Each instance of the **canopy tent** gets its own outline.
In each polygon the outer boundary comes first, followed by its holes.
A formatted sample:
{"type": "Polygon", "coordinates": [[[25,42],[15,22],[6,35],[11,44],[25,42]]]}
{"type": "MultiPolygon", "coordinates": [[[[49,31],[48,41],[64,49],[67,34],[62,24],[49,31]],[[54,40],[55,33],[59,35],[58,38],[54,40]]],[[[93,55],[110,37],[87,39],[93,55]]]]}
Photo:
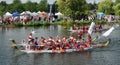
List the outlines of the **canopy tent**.
{"type": "Polygon", "coordinates": [[[39,14],[35,12],[34,12],[30,14],[32,15],[30,16],[37,16],[39,14]]]}
{"type": "Polygon", "coordinates": [[[47,13],[43,11],[44,12],[39,13],[40,18],[41,17],[45,17],[47,14],[47,13]]]}
{"type": "Polygon", "coordinates": [[[19,12],[13,12],[12,15],[13,17],[20,16],[19,12]]]}
{"type": "Polygon", "coordinates": [[[55,13],[55,15],[62,16],[63,14],[59,12],[57,13],[55,13]]]}
{"type": "Polygon", "coordinates": [[[4,14],[4,17],[11,17],[13,15],[11,13],[7,12],[4,14]]]}
{"type": "Polygon", "coordinates": [[[40,15],[46,15],[47,13],[43,11],[43,12],[40,13],[40,15]]]}
{"type": "Polygon", "coordinates": [[[31,14],[31,12],[30,11],[26,11],[26,14],[31,14]]]}
{"type": "Polygon", "coordinates": [[[62,18],[63,14],[59,12],[54,14],[56,15],[58,19],[62,18]]]}
{"type": "Polygon", "coordinates": [[[96,14],[98,15],[96,16],[100,16],[103,17],[104,15],[104,13],[100,12],[96,14]]]}
{"type": "Polygon", "coordinates": [[[29,11],[25,11],[20,14],[21,15],[31,15],[31,12],[29,11]]]}
{"type": "Polygon", "coordinates": [[[23,12],[21,13],[19,14],[21,15],[25,15],[27,13],[23,12]]]}
{"type": "Polygon", "coordinates": [[[42,12],[40,11],[36,12],[39,14],[42,12]]]}

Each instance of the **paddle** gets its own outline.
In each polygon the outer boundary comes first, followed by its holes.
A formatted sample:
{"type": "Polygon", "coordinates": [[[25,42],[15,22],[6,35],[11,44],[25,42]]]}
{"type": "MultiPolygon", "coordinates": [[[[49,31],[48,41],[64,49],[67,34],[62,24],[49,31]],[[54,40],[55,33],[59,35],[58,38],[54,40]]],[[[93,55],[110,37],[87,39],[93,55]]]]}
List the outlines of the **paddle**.
{"type": "Polygon", "coordinates": [[[96,36],[96,37],[92,39],[92,43],[93,42],[97,39],[98,39],[98,36],[96,36]]]}

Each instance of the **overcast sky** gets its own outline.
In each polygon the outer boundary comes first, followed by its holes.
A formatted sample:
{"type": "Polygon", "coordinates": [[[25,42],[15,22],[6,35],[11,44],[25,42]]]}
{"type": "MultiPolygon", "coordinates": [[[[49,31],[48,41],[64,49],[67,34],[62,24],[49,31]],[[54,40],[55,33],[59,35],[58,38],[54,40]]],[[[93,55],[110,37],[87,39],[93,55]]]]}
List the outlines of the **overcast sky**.
{"type": "MultiPolygon", "coordinates": [[[[12,3],[13,0],[0,0],[1,1],[6,1],[8,3],[12,3]]],[[[93,3],[95,1],[93,0],[85,0],[89,3],[93,3]]],[[[36,2],[40,2],[40,0],[31,0],[29,1],[36,2]]],[[[21,0],[23,4],[24,3],[28,1],[29,0],[21,0]]],[[[101,1],[102,0],[95,0],[97,3],[101,1]]]]}
{"type": "MultiPolygon", "coordinates": [[[[12,3],[14,1],[12,0],[0,0],[1,1],[6,1],[8,3],[12,3]]],[[[40,2],[40,0],[30,0],[32,2],[40,2]]],[[[28,0],[21,0],[23,4],[24,3],[28,1],[28,0]]]]}

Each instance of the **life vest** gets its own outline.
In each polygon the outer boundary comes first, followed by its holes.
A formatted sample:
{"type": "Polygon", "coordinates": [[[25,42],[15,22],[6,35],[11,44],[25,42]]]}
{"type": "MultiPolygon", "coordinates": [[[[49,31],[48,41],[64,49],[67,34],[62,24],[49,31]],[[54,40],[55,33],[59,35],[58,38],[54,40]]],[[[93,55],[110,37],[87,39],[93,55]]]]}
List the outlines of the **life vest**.
{"type": "Polygon", "coordinates": [[[33,41],[32,40],[32,44],[35,45],[35,42],[33,41]]]}
{"type": "Polygon", "coordinates": [[[70,43],[66,43],[66,47],[71,48],[72,48],[73,44],[72,46],[72,43],[68,42],[70,43]]]}
{"type": "Polygon", "coordinates": [[[90,43],[87,43],[86,46],[89,47],[90,47],[90,43]]]}
{"type": "Polygon", "coordinates": [[[85,44],[82,44],[82,46],[87,47],[87,43],[83,43],[85,44]]]}
{"type": "Polygon", "coordinates": [[[75,42],[74,46],[77,47],[78,47],[78,42],[75,42]]]}

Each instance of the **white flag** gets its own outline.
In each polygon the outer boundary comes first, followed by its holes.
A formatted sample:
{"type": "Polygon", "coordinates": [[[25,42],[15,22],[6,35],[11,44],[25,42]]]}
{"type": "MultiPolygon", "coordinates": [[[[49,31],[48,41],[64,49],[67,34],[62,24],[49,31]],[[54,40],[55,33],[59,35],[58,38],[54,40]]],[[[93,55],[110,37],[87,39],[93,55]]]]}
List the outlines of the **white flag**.
{"type": "Polygon", "coordinates": [[[116,28],[112,27],[110,29],[103,34],[103,36],[108,37],[106,36],[110,35],[110,33],[116,28]]]}
{"type": "Polygon", "coordinates": [[[88,32],[91,36],[94,26],[96,25],[94,24],[96,23],[92,22],[89,28],[88,32]]]}

